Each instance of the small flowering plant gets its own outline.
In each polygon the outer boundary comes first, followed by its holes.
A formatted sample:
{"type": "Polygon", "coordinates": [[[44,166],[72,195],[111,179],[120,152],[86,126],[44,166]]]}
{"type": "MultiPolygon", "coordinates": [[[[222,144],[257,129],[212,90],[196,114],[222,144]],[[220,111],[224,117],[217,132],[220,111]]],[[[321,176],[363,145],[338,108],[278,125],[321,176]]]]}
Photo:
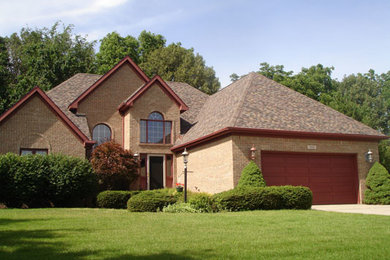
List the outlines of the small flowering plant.
{"type": "Polygon", "coordinates": [[[183,187],[184,185],[180,183],[176,183],[176,191],[178,192],[182,192],[183,191],[183,187]]]}

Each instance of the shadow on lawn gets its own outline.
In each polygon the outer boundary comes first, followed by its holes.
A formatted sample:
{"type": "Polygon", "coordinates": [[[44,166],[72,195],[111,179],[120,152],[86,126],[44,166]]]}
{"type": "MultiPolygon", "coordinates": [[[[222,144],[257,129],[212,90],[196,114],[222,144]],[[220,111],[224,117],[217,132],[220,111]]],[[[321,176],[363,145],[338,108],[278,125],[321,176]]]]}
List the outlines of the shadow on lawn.
{"type": "MultiPolygon", "coordinates": [[[[69,252],[68,248],[70,245],[66,243],[55,241],[56,239],[62,237],[57,232],[67,231],[76,232],[80,232],[80,235],[90,230],[86,229],[60,229],[20,230],[0,230],[0,259],[52,259],[58,260],[67,259],[72,259],[79,260],[87,258],[101,258],[113,260],[136,259],[144,260],[157,259],[177,259],[181,260],[188,259],[206,259],[212,257],[211,250],[207,250],[200,252],[187,251],[180,253],[174,253],[167,251],[157,253],[148,255],[134,255],[126,254],[120,255],[120,252],[114,252],[113,254],[119,254],[115,257],[105,257],[103,256],[109,252],[102,250],[85,250],[74,252],[69,252]]],[[[4,219],[0,219],[0,225],[10,225],[22,222],[41,221],[46,219],[4,219]]]]}
{"type": "Polygon", "coordinates": [[[175,259],[182,260],[203,259],[207,259],[213,257],[215,258],[215,255],[211,254],[211,250],[207,250],[200,252],[186,251],[182,253],[171,253],[167,251],[166,251],[159,253],[147,255],[133,255],[127,254],[116,257],[108,258],[105,259],[109,260],[120,260],[131,259],[142,260],[163,259],[175,259]]]}

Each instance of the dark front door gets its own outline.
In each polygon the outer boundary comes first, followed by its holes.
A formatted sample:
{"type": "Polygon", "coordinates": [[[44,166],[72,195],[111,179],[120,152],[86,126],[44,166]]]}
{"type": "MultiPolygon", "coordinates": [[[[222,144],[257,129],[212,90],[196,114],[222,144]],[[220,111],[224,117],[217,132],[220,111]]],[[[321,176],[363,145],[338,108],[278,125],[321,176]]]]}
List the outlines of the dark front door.
{"type": "Polygon", "coordinates": [[[157,189],[164,188],[163,177],[163,163],[164,157],[160,156],[151,156],[149,157],[150,175],[150,189],[157,189]]]}

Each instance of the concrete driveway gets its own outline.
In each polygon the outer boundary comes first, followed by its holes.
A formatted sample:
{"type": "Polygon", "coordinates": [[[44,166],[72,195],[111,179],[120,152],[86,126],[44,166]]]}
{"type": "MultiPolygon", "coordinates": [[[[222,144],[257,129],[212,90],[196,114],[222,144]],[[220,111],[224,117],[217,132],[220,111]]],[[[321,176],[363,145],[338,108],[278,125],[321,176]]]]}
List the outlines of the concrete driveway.
{"type": "Polygon", "coordinates": [[[339,204],[335,205],[313,205],[312,208],[313,210],[328,211],[334,212],[351,213],[368,214],[381,215],[385,215],[390,216],[390,205],[375,205],[355,204],[339,204]]]}

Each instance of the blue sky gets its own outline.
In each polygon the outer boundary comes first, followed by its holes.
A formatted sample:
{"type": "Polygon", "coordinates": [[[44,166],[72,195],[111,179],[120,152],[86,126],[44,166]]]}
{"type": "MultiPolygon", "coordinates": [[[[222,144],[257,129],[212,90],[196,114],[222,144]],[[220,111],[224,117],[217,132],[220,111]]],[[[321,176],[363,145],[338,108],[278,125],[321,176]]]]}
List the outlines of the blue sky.
{"type": "Polygon", "coordinates": [[[266,1],[210,0],[206,1],[150,0],[137,1],[133,0],[18,0],[0,0],[0,36],[7,36],[14,32],[19,32],[22,27],[26,25],[33,28],[49,27],[59,20],[67,24],[74,24],[76,34],[88,35],[89,40],[100,39],[110,32],[115,31],[124,36],[129,35],[137,36],[143,30],[161,34],[167,39],[167,43],[180,42],[187,48],[193,47],[195,51],[204,57],[207,65],[213,67],[223,87],[230,83],[229,75],[233,73],[242,74],[258,70],[260,62],[267,62],[272,65],[283,64],[287,70],[298,72],[302,68],[320,63],[326,66],[335,66],[333,76],[340,79],[346,74],[366,72],[371,68],[380,73],[390,71],[390,1],[358,1],[331,0],[303,1],[266,1]]]}

